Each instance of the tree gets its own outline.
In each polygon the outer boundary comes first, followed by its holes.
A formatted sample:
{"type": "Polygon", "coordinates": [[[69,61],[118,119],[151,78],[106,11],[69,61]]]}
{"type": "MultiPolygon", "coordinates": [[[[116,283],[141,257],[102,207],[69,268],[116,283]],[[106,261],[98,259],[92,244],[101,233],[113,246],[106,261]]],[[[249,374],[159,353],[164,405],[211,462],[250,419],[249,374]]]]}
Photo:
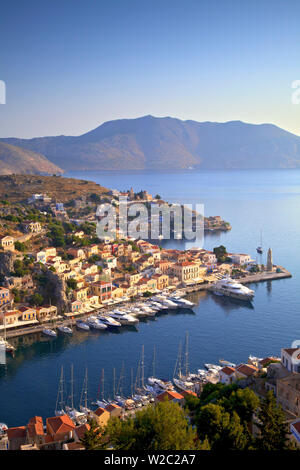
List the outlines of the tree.
{"type": "Polygon", "coordinates": [[[214,254],[216,255],[218,263],[219,262],[224,262],[226,260],[227,256],[227,252],[226,248],[222,245],[218,246],[220,247],[215,247],[213,250],[214,254]]]}
{"type": "Polygon", "coordinates": [[[26,245],[17,240],[15,243],[15,247],[17,251],[24,252],[26,251],[26,245]]]}
{"type": "Polygon", "coordinates": [[[43,304],[44,300],[43,296],[41,294],[37,293],[35,293],[30,299],[30,304],[33,306],[41,306],[43,304]]]}
{"type": "Polygon", "coordinates": [[[202,443],[198,442],[196,431],[189,425],[183,409],[179,405],[172,402],[165,401],[137,412],[135,416],[122,421],[118,419],[112,419],[108,424],[105,434],[106,438],[113,446],[117,450],[141,450],[145,451],[166,450],[193,450],[210,447],[206,441],[202,443]]]}
{"type": "Polygon", "coordinates": [[[249,443],[249,434],[244,426],[241,422],[238,415],[234,410],[232,416],[219,405],[211,403],[210,404],[203,406],[195,419],[199,438],[203,440],[207,439],[211,446],[211,450],[245,450],[249,443]]]}
{"type": "Polygon", "coordinates": [[[98,425],[95,420],[90,420],[88,424],[89,429],[86,431],[83,437],[80,441],[84,446],[86,450],[91,450],[100,449],[102,448],[102,444],[101,429],[98,425]]]}
{"type": "Polygon", "coordinates": [[[260,435],[256,440],[255,447],[259,450],[286,450],[291,447],[287,435],[289,431],[285,422],[284,414],[280,405],[277,405],[275,397],[272,391],[269,391],[265,399],[262,401],[258,415],[258,427],[260,431],[260,435]]]}

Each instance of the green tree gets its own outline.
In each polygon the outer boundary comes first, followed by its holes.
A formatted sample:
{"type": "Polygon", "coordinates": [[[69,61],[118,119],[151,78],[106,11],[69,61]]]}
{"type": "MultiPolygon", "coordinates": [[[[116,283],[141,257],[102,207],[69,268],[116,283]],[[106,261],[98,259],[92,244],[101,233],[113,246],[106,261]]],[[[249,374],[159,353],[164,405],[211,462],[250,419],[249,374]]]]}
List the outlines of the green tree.
{"type": "Polygon", "coordinates": [[[244,426],[241,422],[237,413],[233,412],[232,416],[220,406],[216,404],[210,403],[210,404],[203,406],[195,418],[199,438],[203,440],[208,439],[212,450],[245,450],[249,443],[249,434],[244,426]]]}
{"type": "Polygon", "coordinates": [[[291,446],[288,437],[288,429],[285,421],[284,414],[280,405],[277,404],[275,397],[272,391],[269,391],[265,399],[262,401],[258,415],[258,427],[260,431],[260,436],[256,439],[255,446],[257,450],[288,450],[291,446]]]}
{"type": "Polygon", "coordinates": [[[213,250],[213,251],[217,258],[218,262],[224,262],[226,260],[227,256],[227,252],[226,248],[222,245],[218,246],[220,247],[215,247],[213,250]]]}
{"type": "Polygon", "coordinates": [[[93,450],[102,448],[102,444],[101,429],[98,425],[95,420],[90,420],[88,424],[89,424],[89,428],[85,433],[82,439],[81,438],[81,442],[84,446],[86,450],[93,450]]]}
{"type": "Polygon", "coordinates": [[[30,299],[30,305],[35,306],[39,306],[43,304],[44,300],[43,296],[41,294],[37,293],[35,293],[30,299]]]}
{"type": "Polygon", "coordinates": [[[114,449],[123,450],[141,450],[145,451],[166,450],[194,450],[202,448],[208,448],[210,444],[206,441],[202,443],[198,441],[196,432],[188,422],[183,409],[177,404],[165,401],[156,405],[137,412],[135,416],[122,421],[118,419],[114,419],[109,422],[105,434],[107,440],[113,445],[114,449]]]}

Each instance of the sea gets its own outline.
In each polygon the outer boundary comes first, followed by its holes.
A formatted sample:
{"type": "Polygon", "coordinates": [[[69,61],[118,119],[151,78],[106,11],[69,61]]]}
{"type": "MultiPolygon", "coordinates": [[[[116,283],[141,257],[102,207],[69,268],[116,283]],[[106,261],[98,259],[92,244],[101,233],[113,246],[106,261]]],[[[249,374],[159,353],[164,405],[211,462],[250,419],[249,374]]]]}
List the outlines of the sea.
{"type": "MultiPolygon", "coordinates": [[[[137,327],[123,327],[117,332],[112,331],[84,333],[76,331],[71,338],[59,335],[57,339],[49,339],[38,335],[20,338],[15,358],[8,357],[6,366],[0,366],[0,421],[10,426],[25,425],[34,414],[46,418],[54,415],[61,372],[63,368],[65,402],[70,398],[70,369],[74,365],[74,400],[77,407],[80,403],[85,373],[88,372],[88,397],[91,402],[103,394],[107,399],[113,396],[113,382],[118,393],[128,395],[136,382],[140,380],[139,374],[142,352],[144,348],[144,369],[145,377],[152,375],[154,366],[155,374],[161,378],[172,379],[180,345],[184,350],[186,334],[188,337],[188,367],[191,372],[203,367],[203,363],[218,363],[220,357],[235,363],[246,362],[250,354],[262,357],[268,355],[280,355],[281,347],[290,347],[294,340],[300,339],[300,170],[253,170],[203,171],[190,169],[174,171],[119,171],[69,172],[64,176],[92,180],[110,189],[127,190],[133,187],[134,191],[146,190],[153,195],[159,194],[165,201],[189,204],[203,204],[205,216],[219,215],[231,224],[232,228],[229,232],[205,233],[204,248],[210,249],[223,244],[228,252],[247,253],[259,262],[266,263],[267,250],[272,247],[274,264],[285,266],[292,274],[292,278],[259,283],[249,286],[256,291],[252,304],[220,297],[207,292],[192,293],[189,298],[196,304],[192,311],[184,309],[162,314],[152,319],[141,321],[137,327]],[[260,243],[261,233],[264,253],[258,256],[256,248],[260,243]],[[100,377],[104,369],[104,384],[100,377]]],[[[189,248],[197,245],[197,241],[170,240],[160,242],[165,247],[189,248]]]]}

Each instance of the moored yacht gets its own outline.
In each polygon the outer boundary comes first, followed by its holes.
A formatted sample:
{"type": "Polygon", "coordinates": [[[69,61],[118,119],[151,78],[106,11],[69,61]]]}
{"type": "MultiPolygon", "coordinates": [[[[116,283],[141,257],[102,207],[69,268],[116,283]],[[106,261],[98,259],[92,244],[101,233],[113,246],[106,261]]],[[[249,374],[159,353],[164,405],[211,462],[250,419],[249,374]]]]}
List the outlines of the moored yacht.
{"type": "Polygon", "coordinates": [[[122,324],[127,325],[131,325],[136,324],[140,321],[137,318],[129,314],[116,311],[114,311],[110,313],[110,317],[116,320],[122,324]]]}
{"type": "Polygon", "coordinates": [[[222,295],[230,297],[241,300],[251,301],[254,297],[255,294],[254,291],[232,279],[229,277],[225,277],[212,285],[211,290],[218,295],[222,295]]]}
{"type": "Polygon", "coordinates": [[[86,321],[89,327],[94,329],[101,330],[107,329],[107,325],[105,324],[96,317],[94,316],[90,316],[86,321]]]}
{"type": "Polygon", "coordinates": [[[53,337],[57,337],[57,333],[52,329],[50,329],[46,328],[42,330],[42,333],[47,336],[53,337]]]}
{"type": "Polygon", "coordinates": [[[89,331],[90,329],[89,325],[85,322],[81,320],[78,320],[76,323],[77,328],[84,331],[89,331]]]}
{"type": "Polygon", "coordinates": [[[73,333],[72,329],[66,326],[60,325],[62,326],[59,326],[57,327],[58,331],[65,334],[69,334],[72,335],[73,333]]]}
{"type": "Polygon", "coordinates": [[[121,323],[113,318],[109,316],[102,315],[98,315],[98,320],[103,323],[108,327],[116,328],[121,326],[121,323]]]}

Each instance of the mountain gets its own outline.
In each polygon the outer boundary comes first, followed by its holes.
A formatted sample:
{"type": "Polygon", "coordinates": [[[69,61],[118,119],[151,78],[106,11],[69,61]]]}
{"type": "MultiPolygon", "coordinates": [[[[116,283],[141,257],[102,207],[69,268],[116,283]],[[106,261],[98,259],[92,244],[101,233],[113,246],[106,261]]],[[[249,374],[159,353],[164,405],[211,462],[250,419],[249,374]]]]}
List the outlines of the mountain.
{"type": "Polygon", "coordinates": [[[286,131],[274,125],[268,124],[255,125],[237,121],[223,123],[209,122],[184,121],[170,117],[158,118],[151,116],[145,116],[135,119],[125,119],[106,122],[88,133],[75,137],[67,136],[47,137],[28,139],[5,138],[0,140],[45,155],[50,161],[66,170],[153,169],[178,169],[190,167],[208,169],[290,168],[300,168],[300,137],[286,131]]]}
{"type": "Polygon", "coordinates": [[[0,142],[0,175],[6,175],[14,173],[49,174],[63,173],[63,170],[48,160],[44,156],[32,151],[2,142],[0,142]]]}

